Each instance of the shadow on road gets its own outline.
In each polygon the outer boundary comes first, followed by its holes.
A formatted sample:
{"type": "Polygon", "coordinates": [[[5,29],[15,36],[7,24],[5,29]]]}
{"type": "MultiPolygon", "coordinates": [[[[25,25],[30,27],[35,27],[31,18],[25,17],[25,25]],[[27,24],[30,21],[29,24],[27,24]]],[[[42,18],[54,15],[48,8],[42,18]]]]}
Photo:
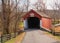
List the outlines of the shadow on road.
{"type": "Polygon", "coordinates": [[[31,28],[29,29],[24,30],[25,32],[34,31],[39,30],[47,32],[50,32],[42,28],[38,29],[39,28],[31,28]]]}
{"type": "Polygon", "coordinates": [[[41,29],[31,28],[33,29],[28,29],[24,30],[25,32],[36,31],[34,30],[39,30],[41,29]]]}

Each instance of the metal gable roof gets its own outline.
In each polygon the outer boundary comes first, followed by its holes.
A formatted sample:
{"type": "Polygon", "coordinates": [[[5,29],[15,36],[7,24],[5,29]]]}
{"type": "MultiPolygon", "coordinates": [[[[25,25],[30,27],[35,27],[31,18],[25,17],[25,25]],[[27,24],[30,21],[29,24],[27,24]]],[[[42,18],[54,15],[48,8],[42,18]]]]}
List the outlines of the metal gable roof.
{"type": "Polygon", "coordinates": [[[43,17],[48,18],[50,18],[50,16],[49,16],[43,12],[35,11],[36,10],[31,10],[27,12],[24,12],[22,15],[22,17],[29,13],[30,12],[34,13],[32,12],[34,12],[38,14],[43,17]]]}

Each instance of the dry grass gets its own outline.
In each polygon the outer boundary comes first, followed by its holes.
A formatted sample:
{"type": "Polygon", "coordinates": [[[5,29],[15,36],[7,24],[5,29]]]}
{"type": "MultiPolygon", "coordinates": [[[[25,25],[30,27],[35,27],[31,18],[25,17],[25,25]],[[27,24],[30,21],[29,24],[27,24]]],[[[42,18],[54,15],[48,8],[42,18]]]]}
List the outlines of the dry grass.
{"type": "Polygon", "coordinates": [[[17,37],[10,40],[4,43],[21,43],[24,37],[25,33],[24,31],[23,33],[22,33],[18,36],[17,37]]]}
{"type": "Polygon", "coordinates": [[[48,32],[45,32],[45,34],[54,39],[60,41],[60,36],[55,36],[52,34],[48,32]]]}

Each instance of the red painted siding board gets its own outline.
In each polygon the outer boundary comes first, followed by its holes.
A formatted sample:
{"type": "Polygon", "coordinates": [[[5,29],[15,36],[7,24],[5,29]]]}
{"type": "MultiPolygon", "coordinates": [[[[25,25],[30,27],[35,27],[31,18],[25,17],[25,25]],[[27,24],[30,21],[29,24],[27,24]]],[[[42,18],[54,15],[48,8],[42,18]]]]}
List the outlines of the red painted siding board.
{"type": "Polygon", "coordinates": [[[46,18],[42,18],[42,27],[49,29],[51,28],[51,23],[52,25],[51,20],[51,19],[46,18]]]}

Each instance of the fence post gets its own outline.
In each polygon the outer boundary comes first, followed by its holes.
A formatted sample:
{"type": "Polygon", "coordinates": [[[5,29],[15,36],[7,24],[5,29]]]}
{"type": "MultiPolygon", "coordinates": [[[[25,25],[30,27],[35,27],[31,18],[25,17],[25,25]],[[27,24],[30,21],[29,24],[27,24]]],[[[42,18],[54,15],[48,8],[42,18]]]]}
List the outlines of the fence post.
{"type": "Polygon", "coordinates": [[[0,39],[1,37],[1,43],[3,43],[3,36],[1,34],[0,39]]]}
{"type": "Polygon", "coordinates": [[[7,40],[11,39],[11,34],[7,34],[7,40]]]}

